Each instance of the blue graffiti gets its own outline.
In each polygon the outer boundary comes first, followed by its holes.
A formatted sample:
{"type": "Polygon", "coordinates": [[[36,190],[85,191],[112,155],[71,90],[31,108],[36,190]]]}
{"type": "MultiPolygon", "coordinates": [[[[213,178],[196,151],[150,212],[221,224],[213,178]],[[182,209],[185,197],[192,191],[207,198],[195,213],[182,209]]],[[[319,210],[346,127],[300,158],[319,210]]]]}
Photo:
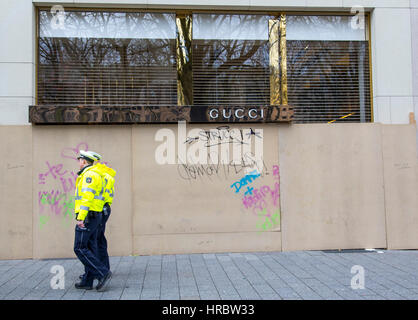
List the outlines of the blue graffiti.
{"type": "MultiPolygon", "coordinates": [[[[240,180],[232,184],[230,187],[233,188],[235,187],[235,193],[238,193],[241,189],[243,187],[250,183],[251,183],[259,177],[262,175],[255,170],[246,175],[240,180]]],[[[252,193],[252,191],[248,186],[246,193],[252,193]]]]}

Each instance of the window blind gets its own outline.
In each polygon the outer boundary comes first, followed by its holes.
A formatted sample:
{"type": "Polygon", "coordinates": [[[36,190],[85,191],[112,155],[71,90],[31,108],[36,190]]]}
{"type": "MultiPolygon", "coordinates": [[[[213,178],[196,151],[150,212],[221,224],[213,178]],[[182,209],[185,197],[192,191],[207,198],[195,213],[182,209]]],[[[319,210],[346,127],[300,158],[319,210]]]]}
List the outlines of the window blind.
{"type": "Polygon", "coordinates": [[[288,103],[295,107],[294,121],[299,123],[310,122],[333,122],[337,121],[362,122],[367,122],[371,120],[369,61],[368,46],[367,42],[351,41],[287,41],[288,75],[288,103]]]}
{"type": "Polygon", "coordinates": [[[93,12],[67,12],[64,30],[51,28],[51,17],[47,11],[40,12],[39,60],[38,69],[38,104],[89,104],[118,105],[177,104],[177,84],[174,14],[143,13],[93,12]]]}
{"type": "Polygon", "coordinates": [[[193,46],[192,50],[193,60],[193,96],[195,105],[269,105],[269,68],[268,45],[268,16],[259,15],[209,14],[193,14],[193,46]]]}
{"type": "Polygon", "coordinates": [[[288,103],[295,107],[294,121],[299,123],[312,122],[366,122],[371,121],[369,50],[367,38],[367,25],[359,26],[355,24],[352,16],[302,15],[289,15],[286,34],[287,43],[288,95],[288,103]]]}
{"type": "MultiPolygon", "coordinates": [[[[69,105],[177,105],[177,84],[176,15],[172,13],[85,11],[70,11],[65,14],[64,28],[53,27],[53,16],[49,11],[39,10],[38,104],[69,105]]],[[[364,30],[352,27],[349,16],[336,16],[288,15],[286,32],[288,104],[295,107],[294,122],[371,122],[371,95],[367,25],[364,30]]],[[[191,50],[192,76],[184,85],[193,91],[193,104],[204,106],[219,105],[270,105],[270,75],[271,63],[269,55],[269,15],[215,14],[195,13],[193,19],[191,50]]]]}
{"type": "Polygon", "coordinates": [[[195,105],[268,105],[270,100],[269,91],[269,75],[268,42],[259,40],[193,40],[193,93],[195,105]]]}

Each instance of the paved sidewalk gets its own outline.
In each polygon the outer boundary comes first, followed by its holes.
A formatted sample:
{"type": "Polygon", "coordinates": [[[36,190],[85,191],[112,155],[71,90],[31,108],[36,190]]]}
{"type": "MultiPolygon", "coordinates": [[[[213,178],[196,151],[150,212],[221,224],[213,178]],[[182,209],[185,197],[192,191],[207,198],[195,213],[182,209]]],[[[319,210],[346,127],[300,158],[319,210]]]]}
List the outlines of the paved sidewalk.
{"type": "Polygon", "coordinates": [[[376,252],[347,250],[342,252],[326,251],[234,253],[111,257],[112,279],[105,292],[89,291],[75,289],[74,284],[83,270],[81,263],[76,259],[38,260],[0,260],[0,299],[83,299],[121,299],[125,300],[138,299],[183,300],[196,299],[208,300],[273,299],[348,299],[352,300],[373,299],[404,299],[418,300],[418,251],[388,251],[376,252]],[[65,289],[52,289],[50,283],[55,274],[50,272],[53,265],[61,265],[65,271],[65,289]],[[363,266],[365,273],[364,289],[351,289],[352,277],[361,275],[357,272],[351,273],[353,265],[363,266]]]}

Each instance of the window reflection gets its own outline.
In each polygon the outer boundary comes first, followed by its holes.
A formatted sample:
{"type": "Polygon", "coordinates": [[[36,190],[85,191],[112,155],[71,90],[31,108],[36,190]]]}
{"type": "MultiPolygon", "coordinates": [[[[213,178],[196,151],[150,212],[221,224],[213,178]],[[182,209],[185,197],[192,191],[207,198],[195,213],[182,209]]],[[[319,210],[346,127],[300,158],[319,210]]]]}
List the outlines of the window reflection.
{"type": "Polygon", "coordinates": [[[137,104],[176,104],[176,76],[175,38],[166,38],[152,39],[151,36],[167,34],[167,29],[164,24],[170,25],[174,19],[174,15],[164,14],[150,14],[103,12],[86,12],[74,14],[67,13],[64,30],[50,28],[50,20],[45,12],[41,14],[41,36],[39,40],[39,54],[38,99],[40,104],[110,104],[114,105],[137,104]],[[139,35],[135,27],[139,30],[144,30],[144,26],[149,26],[148,31],[139,35]],[[71,35],[77,35],[80,37],[59,37],[64,34],[71,35]],[[142,36],[139,38],[126,38],[125,36],[142,36]],[[158,33],[155,29],[162,26],[158,33]],[[121,25],[120,31],[115,27],[121,25]],[[98,35],[105,37],[100,39],[98,35]],[[128,23],[123,24],[122,20],[128,23]]]}
{"type": "MultiPolygon", "coordinates": [[[[53,14],[40,10],[39,28],[38,103],[73,105],[88,104],[111,105],[177,105],[178,70],[177,61],[187,60],[192,62],[181,84],[185,92],[192,92],[187,102],[196,105],[270,105],[270,74],[273,65],[277,68],[280,61],[269,57],[269,20],[274,16],[250,14],[192,14],[192,39],[177,58],[176,41],[176,15],[165,13],[135,12],[75,11],[66,12],[64,29],[52,28],[53,14]]],[[[288,103],[295,107],[295,122],[316,122],[347,121],[360,122],[371,121],[371,98],[369,58],[367,29],[352,29],[349,16],[287,15],[286,41],[287,49],[287,77],[288,103]]]]}
{"type": "Polygon", "coordinates": [[[194,104],[199,105],[269,105],[269,94],[268,20],[269,16],[245,15],[221,15],[195,14],[193,18],[193,87],[194,104]]]}
{"type": "Polygon", "coordinates": [[[368,43],[366,39],[366,29],[352,29],[350,16],[289,16],[287,28],[288,92],[289,104],[295,106],[295,122],[362,122],[371,121],[370,77],[368,43]]]}

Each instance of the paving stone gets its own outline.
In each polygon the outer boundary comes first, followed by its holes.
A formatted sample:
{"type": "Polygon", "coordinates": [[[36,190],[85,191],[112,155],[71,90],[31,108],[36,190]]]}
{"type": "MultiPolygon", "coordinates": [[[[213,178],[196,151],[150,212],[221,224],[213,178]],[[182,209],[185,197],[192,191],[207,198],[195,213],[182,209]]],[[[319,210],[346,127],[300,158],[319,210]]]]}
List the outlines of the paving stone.
{"type": "Polygon", "coordinates": [[[151,299],[154,300],[180,300],[180,296],[178,295],[163,295],[165,296],[160,296],[160,298],[158,299],[151,299]]]}
{"type": "Polygon", "coordinates": [[[199,291],[199,294],[201,298],[201,300],[220,300],[220,298],[219,294],[215,291],[199,291]]]}
{"type": "Polygon", "coordinates": [[[203,258],[206,260],[212,260],[216,259],[216,258],[215,254],[203,254],[203,258]]]}
{"type": "Polygon", "coordinates": [[[104,293],[105,292],[100,292],[94,289],[92,290],[84,290],[84,293],[81,299],[84,300],[100,300],[102,297],[104,293]]]}
{"type": "Polygon", "coordinates": [[[61,298],[61,300],[78,300],[82,299],[83,294],[82,292],[74,293],[76,292],[72,292],[64,294],[61,298]]]}
{"type": "Polygon", "coordinates": [[[186,295],[187,296],[181,296],[181,300],[201,300],[200,296],[198,295],[194,295],[190,296],[186,295]]]}
{"type": "Polygon", "coordinates": [[[378,290],[373,290],[376,294],[385,298],[389,300],[405,300],[406,298],[402,296],[391,290],[380,290],[376,289],[378,290]]]}
{"type": "Polygon", "coordinates": [[[111,257],[110,262],[114,275],[105,292],[77,290],[74,286],[83,270],[82,264],[76,259],[30,260],[0,260],[0,299],[69,299],[73,300],[118,299],[126,300],[147,299],[164,299],[169,300],[192,299],[214,300],[221,299],[266,299],[270,300],[287,299],[337,299],[360,300],[364,299],[417,300],[418,296],[418,251],[403,250],[398,251],[385,251],[381,254],[374,252],[345,252],[335,253],[317,251],[234,253],[111,257]],[[65,270],[65,290],[51,290],[50,282],[52,275],[49,268],[54,265],[62,265],[65,270]],[[365,290],[351,290],[351,268],[354,264],[365,267],[365,290]]]}
{"type": "Polygon", "coordinates": [[[280,294],[278,295],[284,298],[287,297],[296,297],[300,298],[300,297],[293,289],[287,288],[279,288],[277,289],[276,290],[277,294],[280,294]]]}
{"type": "Polygon", "coordinates": [[[159,300],[160,298],[160,296],[158,295],[141,295],[140,300],[159,300]]]}
{"type": "Polygon", "coordinates": [[[367,300],[387,300],[384,297],[376,295],[366,295],[362,297],[364,298],[362,299],[367,300]]]}
{"type": "Polygon", "coordinates": [[[144,288],[141,293],[141,295],[148,296],[159,296],[160,294],[160,293],[159,289],[155,289],[151,290],[146,288],[144,288]]]}
{"type": "Polygon", "coordinates": [[[273,294],[276,292],[268,285],[253,285],[253,288],[260,294],[273,294]]]}
{"type": "Polygon", "coordinates": [[[129,288],[125,288],[122,293],[120,297],[121,300],[139,300],[141,293],[141,291],[137,289],[129,288]]]}
{"type": "MultiPolygon", "coordinates": [[[[204,291],[216,291],[216,288],[214,284],[212,283],[207,284],[209,285],[202,285],[198,284],[198,288],[199,292],[204,291]]],[[[234,287],[236,287],[235,284],[234,287]]]]}
{"type": "Polygon", "coordinates": [[[223,300],[242,300],[240,296],[238,295],[222,295],[221,298],[223,300]]]}
{"type": "Polygon", "coordinates": [[[261,299],[266,300],[282,300],[282,298],[277,294],[262,294],[260,295],[261,299]]]}
{"type": "MultiPolygon", "coordinates": [[[[126,295],[122,295],[120,299],[121,300],[140,300],[140,296],[135,294],[130,294],[132,295],[127,294],[126,295]]],[[[169,300],[173,300],[175,299],[171,299],[169,300]]]]}
{"type": "Polygon", "coordinates": [[[198,294],[198,291],[197,287],[193,286],[191,287],[179,287],[180,295],[193,296],[198,294]]]}

